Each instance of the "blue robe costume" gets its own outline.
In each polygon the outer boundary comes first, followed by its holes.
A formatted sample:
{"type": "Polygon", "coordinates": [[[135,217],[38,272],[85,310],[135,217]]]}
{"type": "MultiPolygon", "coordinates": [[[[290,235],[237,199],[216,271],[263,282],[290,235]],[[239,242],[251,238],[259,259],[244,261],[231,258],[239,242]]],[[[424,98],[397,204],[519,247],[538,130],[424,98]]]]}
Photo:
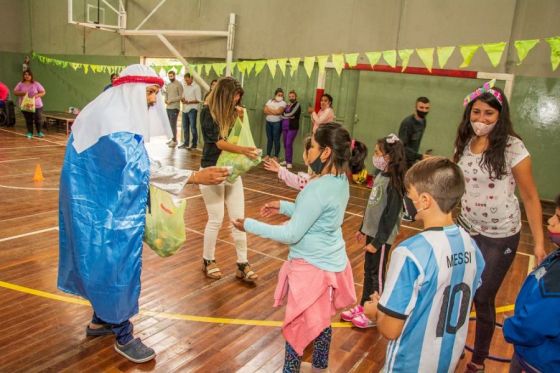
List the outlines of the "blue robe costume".
{"type": "Polygon", "coordinates": [[[81,296],[90,301],[97,316],[105,322],[117,324],[127,320],[138,312],[138,302],[140,291],[142,248],[150,173],[150,163],[142,136],[126,132],[117,132],[99,138],[98,142],[79,154],[72,145],[74,138],[70,136],[61,173],[59,203],[59,245],[60,249],[58,279],[58,289],[81,296]]]}

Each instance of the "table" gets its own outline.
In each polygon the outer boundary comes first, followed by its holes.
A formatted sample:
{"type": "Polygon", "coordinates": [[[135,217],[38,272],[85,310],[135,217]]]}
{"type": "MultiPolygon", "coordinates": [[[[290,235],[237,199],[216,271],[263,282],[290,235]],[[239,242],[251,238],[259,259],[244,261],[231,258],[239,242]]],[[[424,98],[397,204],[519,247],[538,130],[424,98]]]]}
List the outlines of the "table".
{"type": "Polygon", "coordinates": [[[43,116],[48,123],[54,122],[58,126],[59,123],[64,123],[66,126],[66,135],[69,136],[70,128],[74,121],[77,115],[72,113],[53,111],[46,111],[48,112],[43,112],[43,116]]]}

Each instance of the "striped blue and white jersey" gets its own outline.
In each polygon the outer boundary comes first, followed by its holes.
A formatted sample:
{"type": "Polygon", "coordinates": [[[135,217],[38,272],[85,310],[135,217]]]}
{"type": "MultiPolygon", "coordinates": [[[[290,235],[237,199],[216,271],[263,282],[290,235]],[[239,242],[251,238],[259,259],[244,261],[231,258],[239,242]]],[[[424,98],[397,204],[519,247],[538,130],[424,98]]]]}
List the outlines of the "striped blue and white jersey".
{"type": "Polygon", "coordinates": [[[484,268],[484,259],[474,240],[461,228],[455,225],[445,227],[431,228],[402,242],[394,251],[391,257],[384,291],[379,302],[379,310],[388,315],[405,321],[401,336],[388,344],[384,372],[453,372],[464,348],[468,327],[468,319],[474,294],[480,284],[482,272],[484,268]]]}

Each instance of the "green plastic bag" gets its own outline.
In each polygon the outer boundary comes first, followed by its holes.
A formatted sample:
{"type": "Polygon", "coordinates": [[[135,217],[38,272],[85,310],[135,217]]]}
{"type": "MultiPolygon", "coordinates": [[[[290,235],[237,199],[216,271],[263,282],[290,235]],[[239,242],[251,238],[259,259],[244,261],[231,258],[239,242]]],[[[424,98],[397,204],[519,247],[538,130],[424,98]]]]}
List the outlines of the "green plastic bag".
{"type": "MultiPolygon", "coordinates": [[[[226,180],[231,183],[235,181],[237,177],[245,173],[261,162],[261,156],[253,160],[242,154],[222,151],[217,162],[216,166],[221,167],[232,166],[232,171],[226,180]]],[[[252,136],[247,112],[244,109],[243,121],[239,117],[236,121],[228,137],[227,141],[232,144],[249,147],[256,147],[252,136]]]]}
{"type": "Polygon", "coordinates": [[[184,213],[186,206],[186,200],[182,200],[177,203],[173,200],[171,194],[155,187],[150,184],[150,205],[146,214],[146,222],[144,236],[144,240],[149,247],[161,257],[167,257],[176,253],[186,241],[186,236],[184,222],[184,213]]]}

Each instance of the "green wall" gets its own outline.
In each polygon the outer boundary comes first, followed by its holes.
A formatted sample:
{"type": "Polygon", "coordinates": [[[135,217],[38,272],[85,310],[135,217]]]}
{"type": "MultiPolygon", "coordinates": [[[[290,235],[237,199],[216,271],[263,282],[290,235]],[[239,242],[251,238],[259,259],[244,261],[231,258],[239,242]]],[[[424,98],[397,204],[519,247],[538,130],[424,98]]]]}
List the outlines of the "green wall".
{"type": "MultiPolygon", "coordinates": [[[[455,132],[463,111],[462,101],[465,96],[481,84],[481,80],[364,71],[344,70],[340,78],[333,69],[328,69],[326,81],[326,92],[332,94],[337,120],[345,125],[355,138],[367,144],[370,151],[367,161],[368,167],[371,171],[371,151],[377,138],[396,132],[402,119],[413,112],[416,96],[429,96],[432,106],[421,150],[433,149],[435,154],[448,156],[452,154],[455,132]]],[[[532,155],[534,174],[541,198],[551,200],[560,192],[560,158],[557,153],[560,148],[560,79],[516,76],[511,103],[514,128],[523,139],[532,155]]],[[[294,162],[302,164],[303,138],[310,133],[310,120],[306,108],[314,102],[317,68],[309,79],[301,65],[292,79],[288,71],[284,77],[279,70],[273,80],[266,67],[256,78],[253,73],[243,78],[245,92],[243,103],[247,108],[255,141],[258,147],[266,148],[265,122],[262,110],[265,102],[272,97],[275,89],[281,87],[287,92],[292,89],[297,90],[302,109],[302,117],[294,151],[294,162]]],[[[44,99],[46,110],[65,110],[70,106],[82,108],[100,93],[109,80],[108,74],[85,74],[81,71],[41,64],[34,59],[32,66],[36,79],[44,85],[47,93],[44,99]]],[[[12,89],[20,79],[23,54],[1,52],[0,57],[0,79],[12,89]]],[[[71,61],[115,65],[131,64],[140,61],[137,57],[72,56],[52,55],[56,58],[71,61]]],[[[208,82],[217,75],[202,76],[208,82]]]]}

